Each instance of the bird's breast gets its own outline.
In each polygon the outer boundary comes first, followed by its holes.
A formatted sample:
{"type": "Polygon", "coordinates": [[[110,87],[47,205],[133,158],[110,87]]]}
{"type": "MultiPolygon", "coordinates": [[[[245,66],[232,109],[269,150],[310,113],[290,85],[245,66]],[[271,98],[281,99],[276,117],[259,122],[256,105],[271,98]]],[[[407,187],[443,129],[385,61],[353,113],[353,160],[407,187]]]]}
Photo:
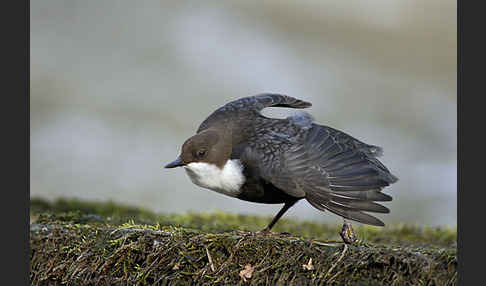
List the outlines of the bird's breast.
{"type": "Polygon", "coordinates": [[[187,164],[184,168],[193,183],[201,187],[208,189],[233,197],[238,196],[241,192],[241,187],[245,182],[246,178],[243,174],[243,166],[239,160],[235,159],[231,160],[228,160],[222,169],[213,164],[202,162],[194,162],[187,164]]]}

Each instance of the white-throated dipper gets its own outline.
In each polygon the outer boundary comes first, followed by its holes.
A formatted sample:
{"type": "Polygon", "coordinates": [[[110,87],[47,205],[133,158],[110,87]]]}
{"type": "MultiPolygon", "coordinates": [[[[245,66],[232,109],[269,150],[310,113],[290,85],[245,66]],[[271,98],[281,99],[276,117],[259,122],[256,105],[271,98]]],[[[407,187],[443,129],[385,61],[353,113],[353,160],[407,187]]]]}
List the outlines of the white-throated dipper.
{"type": "Polygon", "coordinates": [[[389,213],[389,209],[374,202],[391,201],[392,197],[380,191],[398,180],[377,158],[383,151],[380,147],[366,144],[345,133],[327,126],[314,123],[310,115],[303,112],[283,119],[267,118],[259,112],[266,107],[283,107],[300,109],[310,107],[311,103],[288,96],[277,94],[261,94],[254,96],[246,97],[230,102],[213,112],[199,127],[196,134],[185,141],[180,156],[174,161],[166,165],[165,168],[184,167],[192,182],[201,187],[243,200],[257,203],[276,204],[284,203],[283,207],[262,232],[268,232],[284,213],[300,199],[305,199],[313,206],[322,211],[327,210],[345,218],[341,235],[348,244],[356,239],[351,226],[346,219],[377,226],[384,226],[384,222],[364,212],[389,213]]]}

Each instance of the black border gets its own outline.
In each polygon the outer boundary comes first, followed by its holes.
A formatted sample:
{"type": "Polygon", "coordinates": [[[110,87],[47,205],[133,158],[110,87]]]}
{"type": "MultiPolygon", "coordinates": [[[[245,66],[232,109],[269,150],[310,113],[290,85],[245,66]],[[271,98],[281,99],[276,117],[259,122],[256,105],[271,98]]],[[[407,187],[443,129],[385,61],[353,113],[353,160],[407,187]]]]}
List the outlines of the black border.
{"type": "Polygon", "coordinates": [[[29,230],[30,172],[30,110],[29,97],[30,85],[29,81],[30,69],[30,1],[6,1],[2,7],[2,52],[3,65],[2,82],[2,111],[1,115],[2,121],[2,196],[3,201],[2,216],[4,224],[2,234],[2,255],[4,262],[2,282],[6,285],[30,285],[29,273],[30,257],[29,230]]]}
{"type": "Polygon", "coordinates": [[[463,129],[461,129],[462,119],[462,113],[461,109],[462,105],[462,62],[462,35],[463,26],[462,23],[462,2],[459,0],[457,2],[457,241],[457,255],[458,263],[457,267],[458,275],[458,285],[464,285],[464,272],[462,268],[464,268],[464,254],[462,246],[463,240],[463,224],[461,223],[462,217],[462,209],[461,207],[463,184],[462,176],[463,166],[461,159],[461,152],[463,140],[462,133],[463,129]]]}
{"type": "Polygon", "coordinates": [[[485,62],[483,54],[486,49],[484,41],[484,10],[474,1],[457,1],[457,28],[458,32],[457,41],[457,78],[458,128],[457,132],[458,160],[457,174],[458,178],[458,191],[457,195],[458,215],[458,285],[480,285],[483,280],[484,264],[484,237],[483,233],[485,217],[485,201],[482,197],[486,191],[484,185],[485,172],[484,163],[485,144],[482,136],[485,132],[485,105],[480,101],[484,96],[484,89],[483,84],[485,80],[484,70],[485,62]]]}
{"type": "MultiPolygon", "coordinates": [[[[26,129],[19,128],[19,136],[25,136],[20,148],[26,151],[18,153],[23,153],[21,162],[25,162],[24,168],[25,174],[19,182],[25,187],[25,193],[19,192],[21,200],[26,200],[21,203],[23,220],[20,226],[25,226],[23,234],[24,240],[19,240],[19,242],[25,242],[26,247],[21,256],[23,258],[20,263],[18,269],[25,267],[27,275],[19,275],[19,285],[30,285],[30,216],[29,212],[30,208],[30,125],[30,0],[18,1],[24,13],[18,19],[24,23],[20,25],[25,34],[19,33],[20,40],[22,41],[21,50],[25,56],[20,59],[19,70],[20,74],[24,73],[23,77],[18,76],[24,79],[25,83],[20,86],[22,90],[20,98],[21,103],[26,107],[19,115],[22,126],[26,129]]],[[[19,173],[22,173],[22,169],[20,168],[19,173]]]]}
{"type": "Polygon", "coordinates": [[[27,263],[26,264],[26,268],[29,275],[25,275],[25,285],[30,285],[30,0],[25,0],[25,5],[24,9],[25,13],[25,27],[24,29],[26,33],[25,38],[25,61],[24,65],[26,70],[25,80],[26,80],[24,91],[26,92],[24,99],[26,102],[26,112],[23,117],[26,121],[24,126],[26,126],[26,147],[23,146],[26,151],[25,159],[26,163],[26,174],[24,182],[25,182],[27,191],[26,194],[27,199],[25,203],[25,212],[27,224],[27,229],[25,234],[27,246],[25,254],[27,263]]]}

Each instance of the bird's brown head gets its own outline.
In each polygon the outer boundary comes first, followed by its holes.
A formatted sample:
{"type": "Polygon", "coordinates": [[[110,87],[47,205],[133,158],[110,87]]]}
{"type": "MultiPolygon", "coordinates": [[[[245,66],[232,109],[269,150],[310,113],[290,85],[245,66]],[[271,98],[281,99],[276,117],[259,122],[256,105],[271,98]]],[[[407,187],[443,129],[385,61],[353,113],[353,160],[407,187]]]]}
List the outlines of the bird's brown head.
{"type": "Polygon", "coordinates": [[[186,140],[182,147],[181,155],[174,161],[166,165],[165,168],[171,168],[184,166],[193,162],[201,162],[210,163],[215,165],[221,167],[225,164],[231,153],[231,142],[225,139],[223,135],[217,131],[208,129],[201,132],[193,136],[186,140]]]}

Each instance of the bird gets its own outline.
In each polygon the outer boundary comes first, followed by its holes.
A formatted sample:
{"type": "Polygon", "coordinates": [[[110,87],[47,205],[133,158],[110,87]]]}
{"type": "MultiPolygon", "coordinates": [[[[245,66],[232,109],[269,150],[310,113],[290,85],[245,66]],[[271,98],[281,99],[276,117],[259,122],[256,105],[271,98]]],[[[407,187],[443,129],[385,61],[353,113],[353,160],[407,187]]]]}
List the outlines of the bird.
{"type": "Polygon", "coordinates": [[[176,159],[165,166],[165,168],[183,167],[189,178],[194,184],[227,196],[250,202],[268,204],[284,204],[280,210],[260,233],[268,233],[281,217],[298,201],[304,199],[313,207],[323,212],[328,211],[343,218],[343,227],[340,234],[345,243],[356,242],[356,235],[349,220],[376,226],[385,226],[382,221],[366,212],[389,213],[389,208],[375,202],[385,202],[393,200],[391,196],[382,192],[384,188],[396,182],[398,178],[394,175],[377,159],[383,152],[381,147],[367,144],[337,129],[316,123],[314,119],[309,113],[301,111],[284,118],[272,118],[264,116],[260,111],[269,107],[278,107],[300,109],[311,107],[312,103],[286,95],[273,93],[264,93],[235,99],[217,109],[200,124],[195,134],[183,143],[180,154],[176,159]]]}

